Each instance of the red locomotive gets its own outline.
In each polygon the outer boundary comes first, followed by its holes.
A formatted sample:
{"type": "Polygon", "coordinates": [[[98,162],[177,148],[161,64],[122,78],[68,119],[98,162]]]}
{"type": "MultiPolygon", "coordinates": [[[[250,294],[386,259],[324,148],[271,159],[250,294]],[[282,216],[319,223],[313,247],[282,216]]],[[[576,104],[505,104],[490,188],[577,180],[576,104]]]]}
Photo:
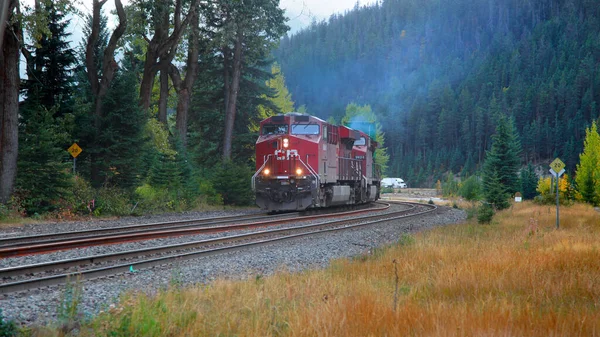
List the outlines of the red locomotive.
{"type": "Polygon", "coordinates": [[[314,116],[296,113],[271,116],[260,123],[260,135],[256,143],[256,172],[252,179],[252,187],[255,193],[257,205],[263,209],[271,211],[303,210],[307,208],[357,204],[377,200],[380,192],[380,177],[374,163],[374,153],[377,143],[362,132],[343,126],[336,126],[314,116]]]}

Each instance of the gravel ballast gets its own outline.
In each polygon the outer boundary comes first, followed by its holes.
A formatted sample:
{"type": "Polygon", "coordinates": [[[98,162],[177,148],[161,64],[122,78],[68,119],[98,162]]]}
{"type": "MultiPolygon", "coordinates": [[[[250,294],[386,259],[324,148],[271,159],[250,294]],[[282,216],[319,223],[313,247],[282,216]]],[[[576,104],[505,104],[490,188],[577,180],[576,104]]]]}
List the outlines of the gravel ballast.
{"type": "MultiPolygon", "coordinates": [[[[301,238],[242,251],[186,261],[173,265],[162,266],[108,278],[84,282],[81,308],[84,313],[91,316],[117,302],[118,297],[123,291],[141,290],[151,293],[167,286],[175,280],[180,284],[187,285],[210,282],[217,278],[242,279],[259,275],[269,275],[282,268],[294,272],[312,268],[325,268],[332,259],[355,256],[367,253],[373,248],[397,241],[401,234],[464,221],[466,217],[465,211],[444,207],[440,207],[437,211],[416,217],[402,220],[386,222],[361,228],[301,238]]],[[[65,286],[56,286],[32,291],[4,295],[0,295],[0,306],[5,317],[23,324],[44,324],[56,318],[56,312],[64,292],[65,286]]],[[[154,222],[195,218],[223,216],[254,213],[259,211],[250,210],[243,212],[210,212],[137,218],[127,218],[106,222],[106,226],[117,226],[125,224],[154,222]]],[[[19,235],[71,229],[83,229],[99,225],[91,221],[78,223],[58,224],[52,230],[40,225],[20,230],[19,235]]],[[[26,261],[34,263],[36,256],[32,256],[26,261]]]]}

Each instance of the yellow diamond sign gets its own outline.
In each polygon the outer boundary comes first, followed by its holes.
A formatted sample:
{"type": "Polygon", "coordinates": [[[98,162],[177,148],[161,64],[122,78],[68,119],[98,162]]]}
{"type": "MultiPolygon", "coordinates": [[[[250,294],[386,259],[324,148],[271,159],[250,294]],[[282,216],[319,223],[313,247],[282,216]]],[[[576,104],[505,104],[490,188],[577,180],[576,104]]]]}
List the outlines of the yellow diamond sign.
{"type": "Polygon", "coordinates": [[[68,149],[67,151],[71,154],[73,158],[76,158],[82,151],[82,150],[78,145],[77,143],[73,143],[68,149]]]}
{"type": "Polygon", "coordinates": [[[554,172],[558,174],[560,171],[564,169],[565,165],[559,158],[556,158],[550,165],[550,167],[554,172]]]}

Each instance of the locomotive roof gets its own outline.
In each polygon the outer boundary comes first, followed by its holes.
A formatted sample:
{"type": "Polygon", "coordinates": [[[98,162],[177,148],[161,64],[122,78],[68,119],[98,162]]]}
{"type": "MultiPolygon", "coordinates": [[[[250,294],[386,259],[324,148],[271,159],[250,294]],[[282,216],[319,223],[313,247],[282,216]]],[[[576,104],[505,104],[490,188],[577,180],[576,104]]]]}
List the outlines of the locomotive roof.
{"type": "MultiPolygon", "coordinates": [[[[315,119],[320,122],[327,123],[328,123],[327,121],[323,120],[318,117],[311,115],[303,113],[295,112],[289,112],[284,114],[280,114],[274,115],[277,116],[284,116],[288,117],[295,116],[305,116],[310,118],[315,119]]],[[[269,119],[273,117],[272,115],[269,119]]]]}

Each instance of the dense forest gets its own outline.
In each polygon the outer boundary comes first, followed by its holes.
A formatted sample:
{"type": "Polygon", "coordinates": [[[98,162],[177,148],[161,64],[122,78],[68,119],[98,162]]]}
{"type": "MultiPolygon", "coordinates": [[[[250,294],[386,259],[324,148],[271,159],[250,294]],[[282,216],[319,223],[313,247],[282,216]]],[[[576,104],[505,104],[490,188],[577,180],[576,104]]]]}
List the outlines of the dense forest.
{"type": "Polygon", "coordinates": [[[282,112],[277,100],[282,75],[272,68],[272,52],[288,29],[283,11],[276,0],[227,1],[169,0],[132,0],[123,5],[121,0],[95,0],[82,9],[76,0],[36,0],[31,7],[24,1],[10,0],[1,8],[0,101],[0,218],[10,213],[24,215],[51,213],[61,216],[76,214],[128,214],[149,211],[173,211],[200,207],[207,204],[247,205],[254,200],[248,184],[253,173],[253,147],[257,134],[253,127],[265,112],[271,114],[282,112]],[[82,41],[71,41],[69,22],[76,15],[85,20],[82,41]],[[76,142],[83,150],[74,163],[67,149],[76,142]],[[107,1],[114,1],[116,11],[109,13],[103,8],[107,1]],[[114,29],[107,24],[114,21],[114,29]]]}
{"type": "Polygon", "coordinates": [[[449,171],[467,176],[480,169],[501,115],[512,117],[523,149],[520,156],[523,163],[547,164],[555,157],[560,157],[567,165],[567,171],[572,172],[579,160],[586,128],[599,117],[600,85],[600,8],[594,0],[488,0],[484,1],[462,0],[383,0],[373,5],[356,7],[342,15],[334,15],[282,40],[276,55],[296,104],[305,105],[309,112],[325,118],[331,117],[340,120],[348,103],[369,104],[382,125],[390,158],[387,175],[404,177],[412,186],[431,186],[449,171]]]}

